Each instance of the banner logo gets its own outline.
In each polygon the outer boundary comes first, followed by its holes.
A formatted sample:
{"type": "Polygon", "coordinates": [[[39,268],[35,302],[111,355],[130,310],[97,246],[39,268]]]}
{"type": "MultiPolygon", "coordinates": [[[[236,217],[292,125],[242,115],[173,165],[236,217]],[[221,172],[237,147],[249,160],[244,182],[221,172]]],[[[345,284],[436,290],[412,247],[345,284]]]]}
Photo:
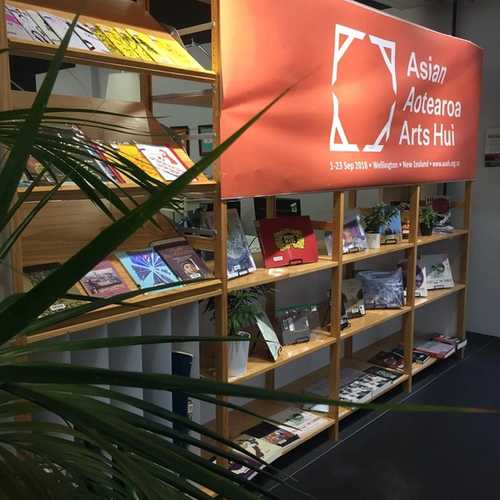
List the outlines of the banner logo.
{"type": "MultiPolygon", "coordinates": [[[[338,79],[338,70],[340,61],[346,54],[350,46],[356,41],[363,41],[367,38],[367,33],[336,23],[335,32],[333,65],[332,80],[333,116],[332,130],[330,136],[330,151],[335,152],[359,152],[361,147],[357,144],[350,143],[340,119],[340,103],[335,91],[335,85],[338,79]]],[[[396,42],[383,39],[369,34],[366,41],[378,47],[386,67],[390,74],[392,83],[392,88],[394,95],[394,100],[388,111],[388,117],[386,122],[380,131],[374,131],[374,137],[375,139],[373,143],[364,145],[361,149],[364,152],[369,152],[378,153],[382,152],[385,144],[389,138],[392,124],[396,107],[397,90],[396,65],[396,42]]]]}

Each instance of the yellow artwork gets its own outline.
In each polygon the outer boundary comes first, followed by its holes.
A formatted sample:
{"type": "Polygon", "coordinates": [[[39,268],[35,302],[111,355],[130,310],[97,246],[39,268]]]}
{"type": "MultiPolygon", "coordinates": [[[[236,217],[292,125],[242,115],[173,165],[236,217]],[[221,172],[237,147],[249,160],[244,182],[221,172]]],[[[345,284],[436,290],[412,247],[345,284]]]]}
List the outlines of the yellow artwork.
{"type": "Polygon", "coordinates": [[[276,247],[281,251],[285,251],[291,249],[305,249],[305,240],[302,231],[295,229],[284,229],[280,231],[273,234],[276,247]]]}
{"type": "Polygon", "coordinates": [[[157,171],[147,160],[135,145],[131,144],[117,144],[113,146],[127,159],[132,162],[136,165],[148,175],[154,179],[159,180],[163,182],[163,178],[162,178],[157,171]]]}
{"type": "Polygon", "coordinates": [[[159,37],[151,35],[145,35],[150,39],[149,43],[160,55],[165,61],[172,61],[166,64],[171,64],[182,67],[187,69],[200,70],[204,69],[179,43],[167,34],[163,35],[165,36],[159,37]]]}
{"type": "Polygon", "coordinates": [[[129,39],[124,35],[126,32],[120,29],[104,25],[98,25],[98,27],[123,56],[131,58],[138,59],[139,56],[130,43],[129,39]]]}

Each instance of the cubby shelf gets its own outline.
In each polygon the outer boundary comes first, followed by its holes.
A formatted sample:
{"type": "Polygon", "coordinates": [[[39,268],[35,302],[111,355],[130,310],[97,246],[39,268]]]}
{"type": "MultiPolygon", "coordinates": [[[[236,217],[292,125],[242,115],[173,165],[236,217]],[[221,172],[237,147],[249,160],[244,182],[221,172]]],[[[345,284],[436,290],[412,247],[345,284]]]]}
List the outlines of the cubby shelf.
{"type": "Polygon", "coordinates": [[[462,237],[468,235],[468,230],[462,229],[456,229],[449,233],[435,233],[429,236],[419,236],[417,241],[417,245],[420,246],[428,245],[436,242],[441,241],[462,237]]]}
{"type": "Polygon", "coordinates": [[[31,335],[26,338],[28,343],[35,342],[73,333],[103,325],[152,313],[162,310],[202,300],[221,295],[221,282],[217,279],[210,280],[188,284],[163,292],[156,292],[143,295],[128,300],[126,304],[120,305],[112,305],[76,318],[31,335]]]}
{"type": "Polygon", "coordinates": [[[451,288],[444,289],[438,290],[434,290],[428,291],[428,297],[422,298],[417,298],[415,302],[415,308],[418,309],[423,307],[431,303],[439,300],[447,296],[455,294],[466,288],[466,285],[462,284],[458,284],[451,288]]]}
{"type": "Polygon", "coordinates": [[[408,242],[402,242],[395,244],[382,245],[377,249],[369,249],[359,252],[351,253],[343,255],[343,264],[349,264],[361,261],[380,256],[403,251],[413,247],[413,244],[408,242]]]}
{"type": "Polygon", "coordinates": [[[228,292],[276,282],[297,277],[303,275],[325,270],[332,269],[337,266],[337,262],[333,261],[330,257],[324,256],[320,256],[317,262],[270,269],[260,267],[254,272],[228,281],[228,292]]]}

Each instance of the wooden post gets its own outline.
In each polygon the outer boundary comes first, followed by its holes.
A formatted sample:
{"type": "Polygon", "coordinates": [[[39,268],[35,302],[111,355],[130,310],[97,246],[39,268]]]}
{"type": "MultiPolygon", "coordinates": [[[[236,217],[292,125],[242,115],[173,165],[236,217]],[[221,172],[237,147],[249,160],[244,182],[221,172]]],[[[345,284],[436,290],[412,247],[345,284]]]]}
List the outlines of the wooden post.
{"type": "MultiPolygon", "coordinates": [[[[140,73],[139,77],[140,89],[140,99],[145,108],[151,112],[153,112],[152,80],[151,74],[147,73],[140,73]]],[[[136,0],[138,4],[142,6],[146,12],[150,12],[150,0],[136,0]]]]}
{"type": "MultiPolygon", "coordinates": [[[[333,194],[332,219],[333,230],[332,233],[332,260],[336,261],[338,265],[332,269],[331,278],[331,307],[330,311],[331,325],[331,335],[335,337],[336,341],[330,348],[329,385],[329,397],[338,401],[340,392],[341,344],[341,331],[340,327],[342,304],[342,278],[343,274],[342,265],[343,252],[342,251],[342,233],[344,217],[344,192],[336,192],[333,194]]],[[[333,439],[338,439],[339,433],[339,407],[335,406],[330,408],[330,417],[335,419],[335,424],[330,430],[330,437],[333,439]]]]}
{"type": "Polygon", "coordinates": [[[416,277],[417,255],[417,243],[419,231],[419,222],[420,194],[421,190],[420,186],[412,186],[410,189],[410,228],[409,241],[413,246],[407,250],[407,270],[406,305],[411,309],[403,316],[403,332],[404,354],[405,372],[408,377],[406,384],[406,390],[410,393],[412,386],[412,355],[414,339],[415,313],[415,295],[416,277]]]}
{"type": "MultiPolygon", "coordinates": [[[[466,319],[467,297],[467,291],[469,268],[469,260],[471,236],[470,237],[471,225],[472,201],[472,191],[473,185],[472,181],[465,182],[463,206],[463,228],[469,231],[463,237],[461,245],[460,270],[460,283],[466,285],[464,289],[459,291],[457,303],[457,336],[461,338],[466,338],[466,319]]],[[[461,355],[463,358],[464,350],[461,350],[461,355]]]]}
{"type": "MultiPolygon", "coordinates": [[[[266,300],[266,311],[269,317],[272,319],[276,312],[276,284],[272,283],[270,286],[270,292],[266,300]]],[[[273,196],[269,197],[266,197],[266,217],[269,218],[276,217],[276,198],[273,196]]],[[[272,390],[276,388],[275,370],[269,370],[265,375],[265,385],[266,389],[272,390]]]]}

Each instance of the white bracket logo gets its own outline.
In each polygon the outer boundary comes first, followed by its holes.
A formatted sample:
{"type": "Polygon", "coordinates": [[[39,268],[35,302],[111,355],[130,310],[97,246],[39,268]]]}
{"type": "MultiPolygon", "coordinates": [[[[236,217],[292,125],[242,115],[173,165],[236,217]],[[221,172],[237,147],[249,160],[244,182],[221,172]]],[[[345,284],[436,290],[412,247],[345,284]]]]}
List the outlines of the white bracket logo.
{"type": "MultiPolygon", "coordinates": [[[[385,64],[391,76],[394,96],[394,100],[388,114],[388,118],[384,126],[377,136],[374,143],[365,145],[362,150],[365,152],[382,152],[384,144],[389,138],[396,105],[397,88],[396,69],[396,43],[393,41],[385,40],[370,34],[368,37],[371,44],[378,46],[385,64]]],[[[335,28],[334,54],[333,63],[332,88],[338,80],[338,67],[340,61],[355,40],[365,40],[366,33],[338,24],[335,28]],[[342,35],[345,39],[341,40],[342,35]]],[[[336,152],[360,152],[359,145],[350,143],[345,132],[340,119],[339,111],[340,105],[339,100],[333,89],[332,91],[333,105],[333,122],[330,137],[330,150],[336,152]],[[337,142],[337,137],[341,141],[337,142]]]]}

